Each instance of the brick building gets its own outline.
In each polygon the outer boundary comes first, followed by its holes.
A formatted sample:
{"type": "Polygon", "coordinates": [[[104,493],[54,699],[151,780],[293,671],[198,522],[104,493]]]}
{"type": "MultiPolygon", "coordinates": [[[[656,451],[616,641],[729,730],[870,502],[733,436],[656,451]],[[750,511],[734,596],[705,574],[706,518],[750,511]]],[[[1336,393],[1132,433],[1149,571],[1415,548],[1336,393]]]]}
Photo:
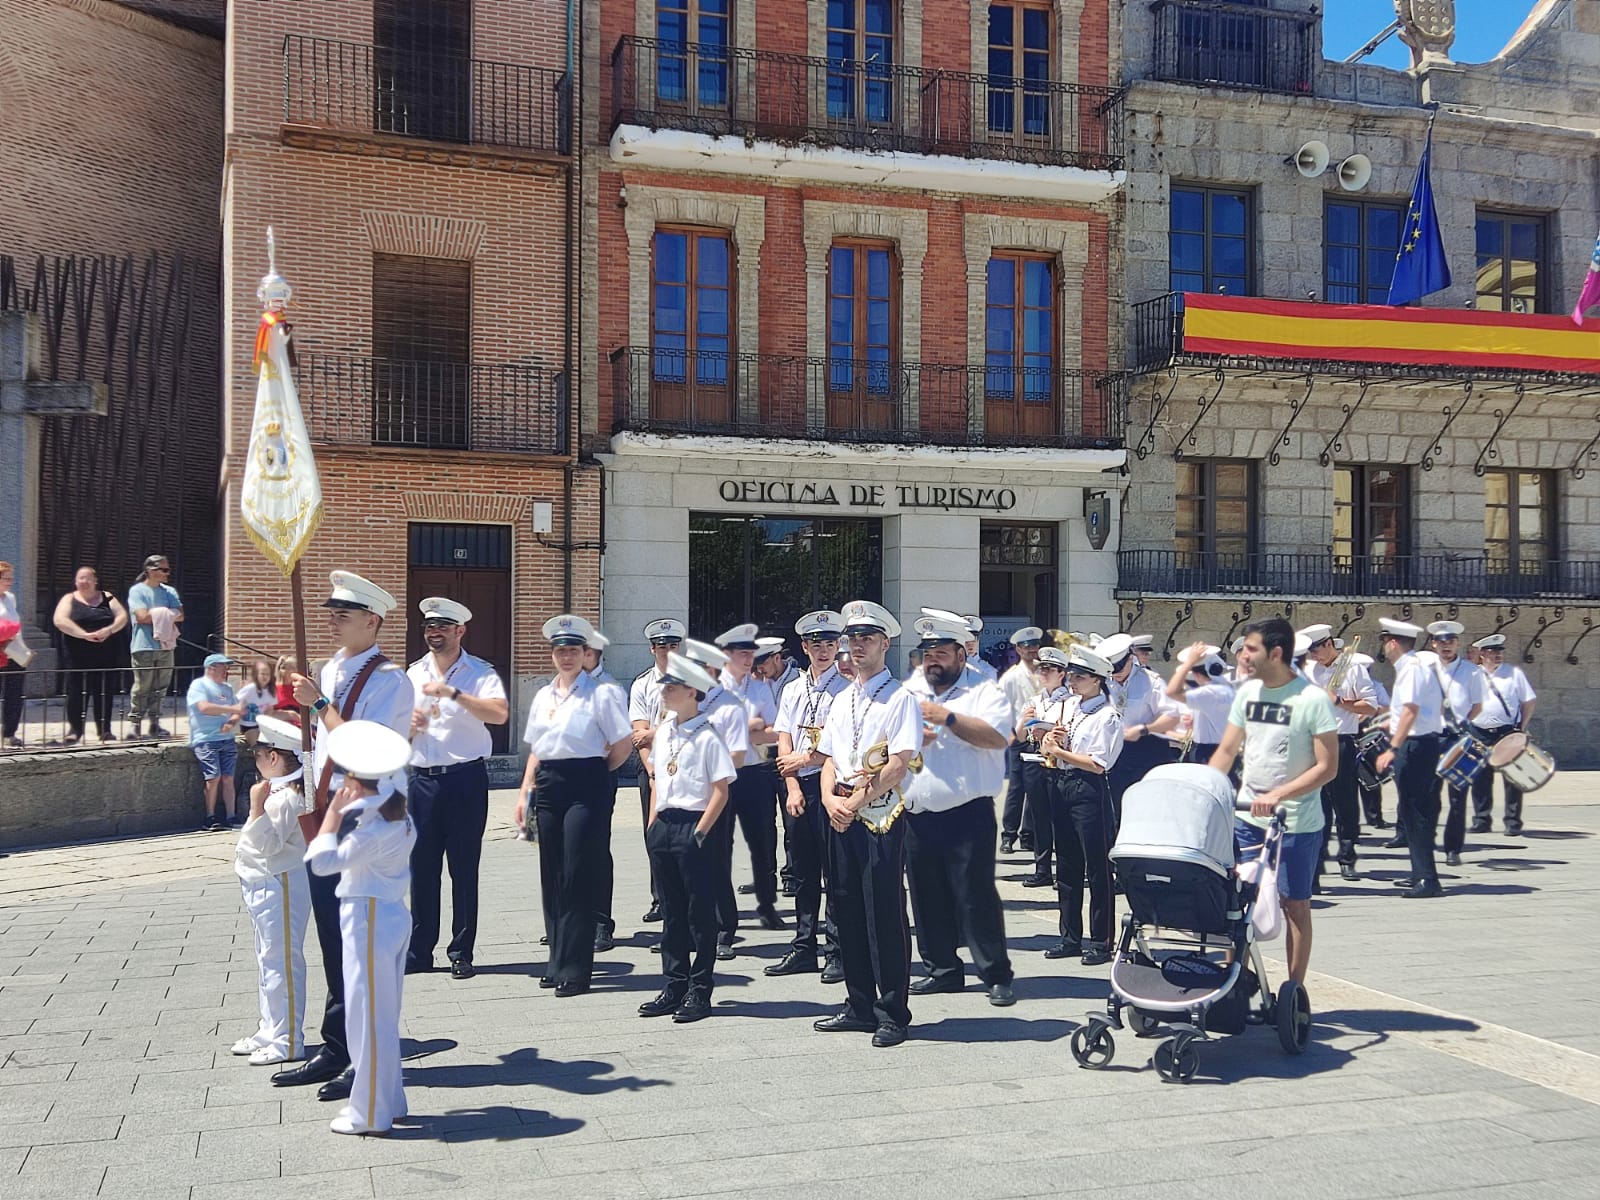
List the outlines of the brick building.
{"type": "MultiPolygon", "coordinates": [[[[392,655],[421,653],[418,598],[441,592],[462,598],[475,612],[468,646],[521,684],[548,667],[538,632],[545,617],[564,608],[597,616],[598,471],[575,460],[581,410],[574,402],[577,180],[572,149],[577,57],[561,0],[514,4],[501,0],[320,0],[315,4],[234,6],[230,28],[226,168],[223,182],[226,439],[224,470],[228,635],[243,644],[280,649],[289,642],[285,586],[242,534],[237,497],[255,390],[251,359],[267,226],[276,229],[279,269],[292,282],[300,385],[326,496],[324,524],[304,563],[307,602],[320,602],[330,567],[356,569],[404,599],[405,611],[384,643],[392,655]]],[[[313,608],[310,636],[314,655],[325,639],[313,608]]]]}
{"type": "Polygon", "coordinates": [[[1591,257],[1600,189],[1594,169],[1600,120],[1600,5],[1540,1],[1512,43],[1491,63],[1464,66],[1448,59],[1455,6],[1442,3],[1403,31],[1418,64],[1407,72],[1323,60],[1319,11],[1301,0],[1216,5],[1164,2],[1124,10],[1129,158],[1123,243],[1128,303],[1117,318],[1130,371],[1129,478],[1119,531],[1118,594],[1124,626],[1153,633],[1169,653],[1197,637],[1226,638],[1251,616],[1286,613],[1297,626],[1322,621],[1372,647],[1378,615],[1461,620],[1473,638],[1498,630],[1541,694],[1532,735],[1567,765],[1595,762],[1592,628],[1600,617],[1600,477],[1595,467],[1600,359],[1594,335],[1567,320],[1591,257]],[[1454,285],[1399,313],[1386,304],[1413,181],[1433,116],[1431,182],[1454,285]]]}
{"type": "Polygon", "coordinates": [[[587,113],[592,152],[584,180],[595,205],[583,233],[597,263],[584,301],[592,442],[607,470],[603,616],[622,669],[646,665],[640,627],[653,615],[685,616],[698,636],[748,618],[781,635],[806,608],[866,595],[910,619],[926,603],[984,613],[997,637],[1024,623],[1111,619],[1114,560],[1086,538],[1086,496],[1114,490],[1122,455],[1108,334],[1118,288],[1113,266],[1123,167],[1115,24],[1122,6],[1099,0],[974,3],[967,0],[810,0],[783,5],[745,0],[587,0],[587,113]]]}

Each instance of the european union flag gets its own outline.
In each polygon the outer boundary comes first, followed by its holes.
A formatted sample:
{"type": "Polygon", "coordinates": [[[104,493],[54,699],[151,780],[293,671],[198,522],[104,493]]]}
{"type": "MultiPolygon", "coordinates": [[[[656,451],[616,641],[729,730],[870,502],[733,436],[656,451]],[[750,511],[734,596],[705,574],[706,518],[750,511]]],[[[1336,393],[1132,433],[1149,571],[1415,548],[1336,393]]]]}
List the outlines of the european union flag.
{"type": "Polygon", "coordinates": [[[1424,150],[1418,169],[1401,235],[1388,301],[1389,305],[1404,305],[1449,287],[1452,281],[1435,207],[1430,175],[1432,127],[1430,123],[1424,150]]]}

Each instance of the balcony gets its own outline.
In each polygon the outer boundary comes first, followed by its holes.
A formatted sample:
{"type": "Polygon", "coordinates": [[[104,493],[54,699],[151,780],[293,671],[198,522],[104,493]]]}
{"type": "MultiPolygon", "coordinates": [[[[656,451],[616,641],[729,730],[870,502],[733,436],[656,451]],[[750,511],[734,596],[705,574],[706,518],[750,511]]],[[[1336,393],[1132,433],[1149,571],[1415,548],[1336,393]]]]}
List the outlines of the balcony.
{"type": "Polygon", "coordinates": [[[988,369],[957,364],[893,363],[845,358],[810,358],[754,354],[715,354],[623,347],[612,354],[615,431],[825,440],[840,442],[973,447],[1121,448],[1121,429],[1114,424],[1113,380],[1085,371],[988,369]]]}
{"type": "Polygon", "coordinates": [[[1207,0],[1157,0],[1152,5],[1154,19],[1153,78],[1164,81],[1265,92],[1312,95],[1320,49],[1317,41],[1317,10],[1298,12],[1275,11],[1247,4],[1211,2],[1207,0]]]}
{"type": "Polygon", "coordinates": [[[564,73],[549,69],[430,53],[401,52],[389,48],[290,34],[283,43],[283,139],[290,144],[418,160],[530,170],[541,160],[565,158],[570,152],[571,81],[564,73]]]}
{"type": "Polygon", "coordinates": [[[527,363],[434,362],[303,351],[295,376],[313,442],[342,447],[381,447],[545,455],[567,454],[569,397],[566,375],[527,363]]]}
{"type": "Polygon", "coordinates": [[[1066,201],[1103,198],[1120,186],[1123,163],[1122,90],[776,53],[627,36],[620,39],[612,56],[613,159],[645,165],[707,169],[706,155],[716,154],[714,169],[735,173],[1052,197],[1066,201]],[[883,155],[895,155],[888,175],[883,155]]]}
{"type": "Polygon", "coordinates": [[[1118,592],[1133,595],[1203,595],[1412,600],[1471,600],[1572,602],[1600,600],[1600,561],[1544,561],[1516,563],[1470,555],[1359,556],[1313,553],[1201,554],[1171,550],[1123,550],[1118,552],[1118,592]]]}

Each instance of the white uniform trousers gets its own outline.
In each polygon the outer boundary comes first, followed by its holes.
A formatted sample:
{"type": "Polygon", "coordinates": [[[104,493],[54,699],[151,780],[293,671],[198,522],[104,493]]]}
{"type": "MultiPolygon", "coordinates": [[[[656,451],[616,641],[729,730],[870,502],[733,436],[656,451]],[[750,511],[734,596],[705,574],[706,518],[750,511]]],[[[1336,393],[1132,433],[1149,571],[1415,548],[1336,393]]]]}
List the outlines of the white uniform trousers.
{"type": "Polygon", "coordinates": [[[405,962],[412,926],[411,915],[403,902],[351,896],[340,901],[347,1035],[354,1075],[347,1114],[358,1130],[388,1130],[394,1121],[408,1115],[401,1070],[399,1024],[405,962]]]}
{"type": "Polygon", "coordinates": [[[262,1047],[274,1047],[297,1060],[304,1052],[304,1017],[306,1005],[306,965],[303,943],[311,908],[309,885],[304,869],[297,869],[256,881],[240,881],[244,901],[254,927],[258,962],[260,1023],[254,1040],[262,1047]]]}

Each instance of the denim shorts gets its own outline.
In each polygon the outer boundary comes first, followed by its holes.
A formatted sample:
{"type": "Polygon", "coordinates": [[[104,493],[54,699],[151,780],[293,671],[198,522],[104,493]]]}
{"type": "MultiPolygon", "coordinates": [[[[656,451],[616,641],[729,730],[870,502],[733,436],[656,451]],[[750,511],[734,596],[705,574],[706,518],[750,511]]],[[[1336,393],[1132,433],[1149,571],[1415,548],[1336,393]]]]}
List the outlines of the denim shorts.
{"type": "Polygon", "coordinates": [[[191,747],[200,766],[203,778],[208,780],[231,776],[235,773],[236,759],[236,745],[234,739],[230,738],[225,741],[208,741],[196,743],[191,747]]]}
{"type": "MultiPolygon", "coordinates": [[[[1323,841],[1323,830],[1284,834],[1280,853],[1278,879],[1280,896],[1286,900],[1310,900],[1323,841]]],[[[1264,842],[1266,829],[1236,818],[1235,837],[1240,860],[1257,857],[1264,842]]]]}

